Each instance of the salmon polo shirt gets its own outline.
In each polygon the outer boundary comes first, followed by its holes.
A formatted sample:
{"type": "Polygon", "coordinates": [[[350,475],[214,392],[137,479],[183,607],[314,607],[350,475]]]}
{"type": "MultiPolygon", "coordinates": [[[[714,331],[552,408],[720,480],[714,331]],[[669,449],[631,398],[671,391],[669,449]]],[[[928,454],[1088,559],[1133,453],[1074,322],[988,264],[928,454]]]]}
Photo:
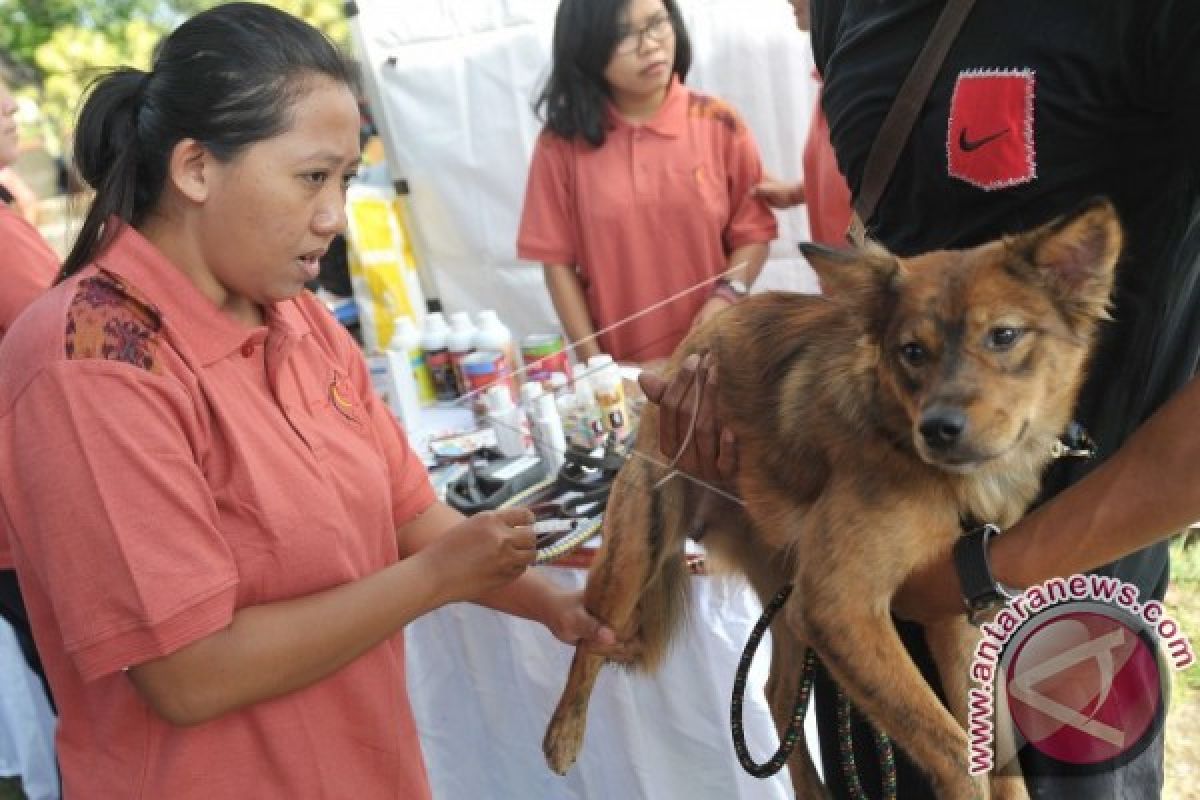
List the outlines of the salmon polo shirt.
{"type": "Polygon", "coordinates": [[[708,298],[712,279],[730,267],[729,254],[745,245],[770,242],[778,233],[772,211],[749,193],[764,175],[753,136],[735,111],[723,101],[692,92],[674,79],[657,114],[643,124],[631,124],[609,107],[610,126],[604,144],[596,149],[581,138],[567,140],[546,129],[537,140],[532,160],[517,244],[519,258],[574,268],[580,277],[593,324],[598,332],[617,325],[599,337],[600,348],[618,360],[644,362],[670,355],[686,333],[700,308],[708,298]],[[702,287],[671,300],[692,287],[702,287]]]}
{"type": "MultiPolygon", "coordinates": [[[[21,311],[52,284],[59,269],[58,256],[29,222],[5,204],[0,203],[0,341],[21,311]]],[[[13,565],[11,549],[0,525],[0,569],[11,569],[13,565]]]]}
{"type": "Polygon", "coordinates": [[[398,560],[395,530],[435,502],[423,466],[370,388],[368,372],[354,342],[310,294],[266,308],[266,325],[249,329],[223,313],[136,231],[123,226],[113,245],[90,266],[36,300],[0,345],[0,520],[9,532],[34,631],[61,713],[57,742],[65,793],[71,800],[309,798],[426,799],[429,789],[406,691],[403,640],[399,634],[314,685],[192,727],[172,727],[145,703],[122,669],[171,653],[229,625],[236,609],[308,595],[372,574],[398,560]]]}

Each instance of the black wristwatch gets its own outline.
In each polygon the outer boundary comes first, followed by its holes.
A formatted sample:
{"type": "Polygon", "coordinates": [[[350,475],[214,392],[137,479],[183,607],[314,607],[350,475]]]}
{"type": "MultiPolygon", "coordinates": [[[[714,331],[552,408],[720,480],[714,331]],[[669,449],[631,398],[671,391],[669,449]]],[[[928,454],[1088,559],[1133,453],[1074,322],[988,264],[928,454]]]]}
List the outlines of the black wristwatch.
{"type": "Polygon", "coordinates": [[[985,524],[965,533],[954,545],[953,558],[969,620],[972,625],[979,625],[987,614],[998,609],[1017,594],[994,579],[988,558],[988,543],[991,538],[1000,533],[999,528],[991,524],[985,524]]]}

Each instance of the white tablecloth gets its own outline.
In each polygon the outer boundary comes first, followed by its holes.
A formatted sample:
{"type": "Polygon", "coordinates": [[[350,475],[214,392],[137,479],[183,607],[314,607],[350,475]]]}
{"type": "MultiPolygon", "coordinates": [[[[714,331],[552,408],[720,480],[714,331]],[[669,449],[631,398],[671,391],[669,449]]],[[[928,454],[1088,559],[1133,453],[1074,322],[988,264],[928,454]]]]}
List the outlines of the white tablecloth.
{"type": "Polygon", "coordinates": [[[31,800],[57,800],[59,794],[53,742],[55,721],[37,677],[27,667],[11,627],[5,620],[0,619],[0,777],[21,776],[26,796],[31,800]]]}
{"type": "MultiPolygon", "coordinates": [[[[739,578],[694,577],[690,627],[677,640],[663,668],[652,678],[611,667],[604,668],[592,698],[584,747],[579,761],[564,778],[551,773],[539,748],[546,725],[561,692],[573,652],[538,625],[468,604],[454,604],[427,615],[407,628],[408,686],[436,799],[441,800],[762,800],[792,797],[786,771],[765,781],[744,774],[733,751],[728,718],[736,662],[761,609],[756,598],[739,578]]],[[[778,743],[763,694],[770,648],[765,639],[754,662],[745,705],[745,727],[752,754],[761,762],[778,743]]],[[[582,587],[587,574],[581,570],[547,567],[541,571],[565,585],[582,587]]]]}

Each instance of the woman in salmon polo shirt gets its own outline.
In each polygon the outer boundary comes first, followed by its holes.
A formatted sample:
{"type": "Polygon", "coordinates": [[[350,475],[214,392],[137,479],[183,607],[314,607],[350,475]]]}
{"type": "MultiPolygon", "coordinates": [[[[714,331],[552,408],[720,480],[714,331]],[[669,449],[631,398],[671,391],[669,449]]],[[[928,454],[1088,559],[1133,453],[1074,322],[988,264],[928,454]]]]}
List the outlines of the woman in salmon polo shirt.
{"type": "Polygon", "coordinates": [[[31,305],[0,344],[0,522],[9,534],[37,641],[61,712],[57,741],[66,798],[426,799],[430,793],[405,688],[403,626],[448,601],[471,600],[540,621],[565,642],[583,641],[621,657],[612,633],[585,612],[578,594],[562,592],[529,572],[535,545],[523,512],[463,518],[435,500],[420,462],[373,390],[356,345],[302,285],[317,275],[319,257],[344,226],[345,185],[359,163],[359,114],[348,68],[332,44],[308,25],[263,4],[231,3],[193,17],[161,43],[152,72],[123,68],[99,80],[80,113],[74,162],[97,194],[58,284],[31,305]]]}
{"type": "Polygon", "coordinates": [[[602,350],[623,361],[648,362],[670,355],[692,325],[737,299],[759,274],[778,228],[769,209],[750,193],[763,174],[754,138],[735,110],[721,100],[690,91],[683,84],[691,63],[691,46],[675,0],[562,0],[555,22],[552,74],[537,104],[547,123],[533,153],[517,245],[519,257],[543,263],[546,283],[563,327],[581,360],[602,350]]]}
{"type": "MultiPolygon", "coordinates": [[[[23,309],[51,285],[59,268],[59,259],[37,230],[19,213],[6,203],[0,201],[0,341],[23,309]]],[[[0,614],[12,627],[29,667],[45,682],[44,672],[37,654],[13,564],[11,549],[0,525],[0,614]]],[[[15,117],[17,105],[8,87],[0,80],[0,169],[14,163],[18,155],[18,135],[15,117]]]]}

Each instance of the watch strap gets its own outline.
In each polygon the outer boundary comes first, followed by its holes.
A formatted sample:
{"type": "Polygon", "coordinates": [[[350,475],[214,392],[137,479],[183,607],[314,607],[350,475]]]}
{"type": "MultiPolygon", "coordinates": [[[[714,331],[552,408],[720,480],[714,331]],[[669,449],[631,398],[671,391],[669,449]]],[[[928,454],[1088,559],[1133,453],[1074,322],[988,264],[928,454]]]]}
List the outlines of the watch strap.
{"type": "Polygon", "coordinates": [[[718,297],[727,300],[731,303],[736,303],[747,294],[747,290],[743,282],[731,280],[727,278],[720,278],[714,282],[710,296],[718,297]]]}
{"type": "Polygon", "coordinates": [[[953,558],[969,620],[976,625],[980,615],[995,608],[1013,594],[995,580],[988,557],[988,541],[1001,531],[993,524],[984,524],[962,535],[955,543],[953,550],[953,558]]]}

